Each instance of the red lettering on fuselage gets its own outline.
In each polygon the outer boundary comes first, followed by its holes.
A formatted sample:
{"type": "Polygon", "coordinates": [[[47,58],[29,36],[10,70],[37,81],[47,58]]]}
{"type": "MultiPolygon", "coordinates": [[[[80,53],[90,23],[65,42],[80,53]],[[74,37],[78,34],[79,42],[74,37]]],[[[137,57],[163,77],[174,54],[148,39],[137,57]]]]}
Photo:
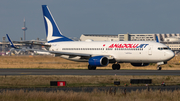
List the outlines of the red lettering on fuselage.
{"type": "Polygon", "coordinates": [[[112,44],[108,47],[110,48],[114,48],[114,44],[112,44]]]}
{"type": "Polygon", "coordinates": [[[135,48],[140,44],[112,44],[107,48],[135,48]]]}

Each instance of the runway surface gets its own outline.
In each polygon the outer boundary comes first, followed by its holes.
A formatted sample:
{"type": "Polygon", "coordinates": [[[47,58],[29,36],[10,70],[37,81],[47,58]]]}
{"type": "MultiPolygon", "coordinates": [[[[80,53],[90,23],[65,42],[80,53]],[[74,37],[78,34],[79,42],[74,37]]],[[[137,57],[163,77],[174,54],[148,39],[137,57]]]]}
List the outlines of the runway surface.
{"type": "Polygon", "coordinates": [[[160,70],[162,71],[154,70],[83,70],[67,69],[69,70],[61,69],[0,69],[0,75],[180,75],[180,70],[160,70]]]}

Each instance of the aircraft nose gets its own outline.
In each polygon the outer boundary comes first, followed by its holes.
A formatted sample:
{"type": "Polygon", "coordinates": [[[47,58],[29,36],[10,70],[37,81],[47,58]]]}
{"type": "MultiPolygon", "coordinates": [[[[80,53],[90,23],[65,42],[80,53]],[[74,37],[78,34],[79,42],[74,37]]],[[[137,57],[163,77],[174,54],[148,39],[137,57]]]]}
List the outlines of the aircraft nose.
{"type": "Polygon", "coordinates": [[[173,58],[175,55],[175,53],[171,51],[166,52],[167,55],[166,55],[169,60],[173,58]]]}

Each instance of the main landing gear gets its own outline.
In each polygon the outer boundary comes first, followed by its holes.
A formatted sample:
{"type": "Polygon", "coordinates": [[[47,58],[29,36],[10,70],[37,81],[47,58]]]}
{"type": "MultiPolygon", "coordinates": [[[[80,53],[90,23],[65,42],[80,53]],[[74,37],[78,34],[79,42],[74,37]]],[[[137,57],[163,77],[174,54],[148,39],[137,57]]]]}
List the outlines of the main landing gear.
{"type": "Polygon", "coordinates": [[[119,70],[120,69],[120,65],[118,64],[113,64],[112,67],[113,70],[117,70],[115,69],[119,70]]]}
{"type": "Polygon", "coordinates": [[[158,65],[157,68],[157,70],[161,70],[162,69],[160,65],[158,65]]]}
{"type": "Polygon", "coordinates": [[[88,69],[91,70],[96,70],[96,66],[94,66],[88,65],[88,69]]]}

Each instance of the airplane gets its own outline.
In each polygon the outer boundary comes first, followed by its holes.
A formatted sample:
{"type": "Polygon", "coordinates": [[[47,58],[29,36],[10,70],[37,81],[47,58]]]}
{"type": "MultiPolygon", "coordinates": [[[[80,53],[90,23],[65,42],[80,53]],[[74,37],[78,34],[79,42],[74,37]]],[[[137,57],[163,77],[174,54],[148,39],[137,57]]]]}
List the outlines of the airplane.
{"type": "Polygon", "coordinates": [[[69,60],[81,62],[87,62],[89,63],[88,68],[90,70],[96,70],[96,67],[104,67],[111,63],[113,64],[112,67],[113,70],[119,70],[120,68],[120,64],[118,63],[131,63],[131,65],[136,66],[147,66],[151,63],[157,63],[157,70],[162,70],[161,65],[165,64],[176,55],[171,51],[169,47],[161,43],[153,41],[101,41],[74,41],[71,39],[63,35],[59,29],[47,5],[42,5],[43,16],[44,20],[46,33],[47,43],[44,44],[49,47],[49,48],[48,52],[69,60]]]}
{"type": "Polygon", "coordinates": [[[7,33],[6,35],[9,41],[10,45],[12,48],[11,48],[9,53],[10,55],[13,51],[16,55],[22,54],[26,52],[27,52],[27,48],[23,47],[22,48],[15,46],[8,35],[7,33]]]}
{"type": "MultiPolygon", "coordinates": [[[[51,55],[51,53],[42,51],[47,49],[44,47],[41,48],[44,50],[38,50],[32,49],[32,46],[28,47],[24,47],[20,48],[21,47],[16,47],[11,40],[8,34],[6,34],[7,37],[9,41],[10,45],[12,48],[10,50],[10,54],[13,50],[15,53],[15,54],[19,55],[22,51],[22,53],[29,51],[33,52],[40,55],[51,55]]],[[[32,43],[24,42],[26,45],[27,44],[36,45],[36,44],[42,46],[42,44],[32,43]]],[[[16,43],[24,43],[17,41],[13,41],[16,43]]]]}

